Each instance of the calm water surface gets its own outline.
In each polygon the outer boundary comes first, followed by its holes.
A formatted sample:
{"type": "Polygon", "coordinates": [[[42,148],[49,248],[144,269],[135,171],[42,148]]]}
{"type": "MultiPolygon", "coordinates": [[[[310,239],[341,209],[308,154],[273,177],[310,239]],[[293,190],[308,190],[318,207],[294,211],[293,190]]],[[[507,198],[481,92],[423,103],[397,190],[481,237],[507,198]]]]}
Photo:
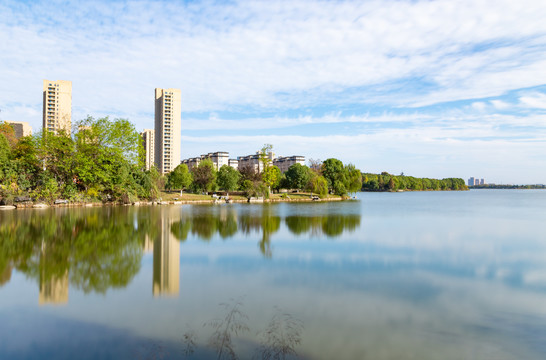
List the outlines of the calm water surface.
{"type": "MultiPolygon", "coordinates": [[[[251,358],[265,341],[272,319],[284,319],[302,339],[295,349],[301,359],[546,359],[546,191],[522,190],[477,190],[464,192],[362,193],[359,201],[336,203],[305,203],[299,204],[135,207],[28,210],[0,212],[0,359],[121,359],[185,358],[184,334],[195,342],[193,359],[217,358],[210,344],[214,320],[226,317],[238,302],[239,320],[249,329],[232,335],[233,348],[238,358],[251,358]]],[[[278,335],[287,334],[276,327],[278,335]]]]}

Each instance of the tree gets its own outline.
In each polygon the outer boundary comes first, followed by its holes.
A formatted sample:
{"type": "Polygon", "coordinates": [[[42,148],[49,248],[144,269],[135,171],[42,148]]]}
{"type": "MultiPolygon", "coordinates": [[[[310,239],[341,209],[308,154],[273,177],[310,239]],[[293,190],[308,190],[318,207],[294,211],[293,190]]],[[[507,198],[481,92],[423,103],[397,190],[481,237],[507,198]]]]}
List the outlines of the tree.
{"type": "Polygon", "coordinates": [[[192,168],[193,184],[192,184],[197,191],[203,192],[212,190],[215,184],[216,178],[216,171],[213,162],[209,159],[205,159],[200,162],[198,166],[192,168]]]}
{"type": "Polygon", "coordinates": [[[309,180],[306,186],[306,189],[314,193],[319,195],[321,197],[325,197],[328,193],[328,184],[326,179],[321,175],[314,171],[311,171],[309,180]]]}
{"type": "Polygon", "coordinates": [[[281,173],[279,168],[271,165],[272,159],[271,160],[273,146],[270,144],[265,144],[259,153],[260,161],[263,167],[262,174],[262,180],[269,190],[279,184],[281,179],[281,173]]]}
{"type": "Polygon", "coordinates": [[[238,182],[241,176],[241,174],[237,170],[232,167],[228,165],[223,165],[220,169],[217,174],[217,183],[220,189],[222,189],[228,192],[236,190],[238,187],[238,182]]]}
{"type": "Polygon", "coordinates": [[[265,185],[268,187],[269,191],[273,188],[277,188],[280,183],[282,176],[282,174],[280,170],[277,166],[270,166],[264,170],[262,174],[262,179],[265,185]]]}
{"type": "Polygon", "coordinates": [[[5,166],[8,165],[10,159],[11,151],[9,143],[4,134],[0,133],[0,169],[5,166]]]}
{"type": "Polygon", "coordinates": [[[297,163],[292,165],[291,165],[285,174],[288,186],[293,189],[301,189],[305,188],[308,183],[310,179],[310,170],[307,166],[297,163]]]}
{"type": "Polygon", "coordinates": [[[73,140],[68,132],[59,131],[58,133],[54,133],[46,131],[41,136],[39,140],[40,145],[39,156],[46,172],[57,181],[58,184],[62,187],[67,184],[72,183],[74,174],[77,170],[74,165],[75,145],[73,140]]]}
{"type": "Polygon", "coordinates": [[[355,193],[361,190],[362,186],[362,175],[360,171],[353,164],[349,164],[345,167],[346,173],[346,188],[349,193],[355,193]]]}
{"type": "Polygon", "coordinates": [[[4,122],[0,122],[0,134],[3,134],[8,142],[10,147],[12,148],[17,144],[18,140],[16,137],[15,132],[11,124],[4,122]]]}
{"type": "Polygon", "coordinates": [[[190,173],[186,164],[180,164],[171,172],[167,176],[167,181],[165,187],[169,189],[179,189],[181,190],[190,186],[192,182],[192,174],[190,173]]]}
{"type": "Polygon", "coordinates": [[[328,183],[328,188],[334,191],[335,194],[343,196],[347,194],[347,188],[346,184],[348,184],[347,177],[347,171],[342,162],[337,159],[331,158],[324,161],[322,167],[322,174],[328,183]]]}
{"type": "Polygon", "coordinates": [[[132,124],[127,119],[119,119],[111,120],[107,117],[96,119],[90,116],[76,124],[79,131],[75,134],[76,144],[74,167],[77,182],[80,189],[88,190],[90,187],[94,187],[114,197],[126,196],[137,192],[134,174],[142,168],[142,160],[139,155],[141,146],[140,136],[132,124]]]}

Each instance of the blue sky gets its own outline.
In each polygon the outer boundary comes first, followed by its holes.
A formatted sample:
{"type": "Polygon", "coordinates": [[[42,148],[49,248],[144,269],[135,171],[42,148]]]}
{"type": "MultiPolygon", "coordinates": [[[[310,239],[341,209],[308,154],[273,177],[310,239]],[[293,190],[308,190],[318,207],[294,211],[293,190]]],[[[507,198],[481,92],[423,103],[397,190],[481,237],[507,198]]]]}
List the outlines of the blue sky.
{"type": "Polygon", "coordinates": [[[22,1],[0,0],[0,120],[28,121],[35,131],[41,129],[42,79],[73,81],[73,121],[92,115],[129,118],[139,130],[153,127],[154,87],[182,89],[182,159],[213,151],[229,151],[232,157],[253,153],[271,142],[277,155],[301,155],[316,159],[336,157],[367,172],[385,171],[423,177],[479,177],[495,183],[546,183],[546,6],[543,1],[482,0],[462,1],[188,1],[22,1]]]}

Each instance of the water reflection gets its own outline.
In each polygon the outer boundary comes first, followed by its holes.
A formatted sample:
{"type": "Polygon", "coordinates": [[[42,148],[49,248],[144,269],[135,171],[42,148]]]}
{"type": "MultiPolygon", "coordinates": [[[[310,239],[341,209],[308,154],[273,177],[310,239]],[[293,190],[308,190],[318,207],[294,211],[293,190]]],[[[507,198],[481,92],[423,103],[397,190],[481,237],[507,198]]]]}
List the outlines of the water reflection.
{"type": "Polygon", "coordinates": [[[104,293],[110,289],[126,287],[139,271],[143,254],[153,251],[153,277],[152,292],[154,296],[177,296],[180,291],[180,244],[191,238],[206,242],[219,238],[224,240],[237,236],[252,237],[257,236],[257,247],[265,258],[273,257],[272,237],[281,229],[283,222],[290,232],[297,235],[309,234],[313,236],[325,235],[329,237],[340,236],[345,230],[352,231],[360,225],[360,215],[331,214],[300,216],[280,216],[277,206],[266,205],[262,206],[204,206],[132,208],[76,208],[48,209],[43,211],[29,210],[20,210],[2,214],[0,226],[0,287],[11,280],[12,268],[37,281],[39,290],[38,304],[59,304],[68,303],[70,286],[87,293],[104,293]]]}
{"type": "MultiPolygon", "coordinates": [[[[180,266],[180,243],[171,230],[173,223],[173,215],[175,215],[173,211],[166,212],[159,220],[159,224],[161,229],[153,244],[153,296],[178,296],[179,292],[180,266]]],[[[171,211],[173,208],[166,208],[171,211]]]]}
{"type": "Polygon", "coordinates": [[[285,220],[287,227],[293,234],[298,235],[309,233],[316,235],[323,233],[330,237],[340,236],[345,231],[355,231],[360,225],[361,218],[360,215],[345,215],[333,214],[335,215],[323,216],[288,216],[285,220]]]}
{"type": "MultiPolygon", "coordinates": [[[[69,285],[86,293],[93,292],[104,293],[110,288],[124,288],[139,271],[142,255],[142,235],[146,230],[145,226],[136,226],[127,215],[128,209],[54,209],[43,211],[20,211],[3,214],[0,226],[0,272],[5,283],[9,280],[10,269],[14,268],[39,283],[39,304],[64,303],[68,301],[69,285]]],[[[145,219],[137,219],[137,223],[145,224],[145,219]]]]}

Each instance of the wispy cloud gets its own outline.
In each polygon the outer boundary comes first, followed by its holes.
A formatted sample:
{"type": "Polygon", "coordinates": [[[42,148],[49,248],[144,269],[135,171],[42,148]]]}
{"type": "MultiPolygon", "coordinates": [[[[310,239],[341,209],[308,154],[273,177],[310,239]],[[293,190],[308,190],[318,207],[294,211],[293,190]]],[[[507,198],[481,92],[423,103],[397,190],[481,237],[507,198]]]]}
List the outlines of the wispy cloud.
{"type": "Polygon", "coordinates": [[[206,129],[214,136],[226,129],[238,130],[293,129],[303,135],[312,127],[313,133],[336,134],[352,124],[357,137],[371,132],[371,127],[358,124],[375,124],[377,133],[391,129],[396,121],[423,130],[424,124],[467,125],[498,123],[511,128],[532,123],[537,134],[543,133],[545,125],[540,117],[546,101],[540,89],[546,76],[546,8],[541,1],[397,1],[212,1],[180,2],[158,1],[45,1],[27,2],[4,0],[0,5],[0,83],[10,85],[0,87],[0,116],[4,119],[28,121],[36,128],[40,127],[41,79],[65,79],[73,81],[73,115],[77,120],[89,114],[128,117],[140,128],[152,127],[153,109],[152,92],[155,87],[177,87],[182,89],[185,132],[206,129]],[[231,117],[195,116],[191,114],[220,114],[230,111],[231,117]],[[477,111],[475,120],[470,123],[468,114],[477,111]],[[494,117],[500,112],[515,117],[494,117]],[[520,91],[516,100],[508,95],[520,91]]]}

